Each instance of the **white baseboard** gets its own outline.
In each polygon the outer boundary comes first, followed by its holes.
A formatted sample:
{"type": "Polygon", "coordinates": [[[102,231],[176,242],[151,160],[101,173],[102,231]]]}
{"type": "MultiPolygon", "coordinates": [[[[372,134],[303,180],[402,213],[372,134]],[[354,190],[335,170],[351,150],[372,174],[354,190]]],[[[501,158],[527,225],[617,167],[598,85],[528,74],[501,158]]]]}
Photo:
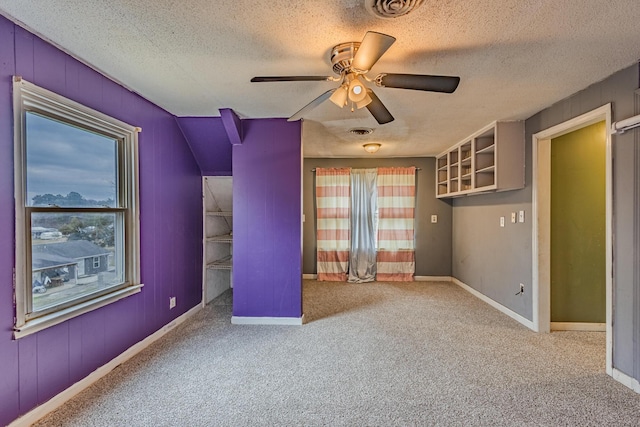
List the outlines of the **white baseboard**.
{"type": "Polygon", "coordinates": [[[414,280],[417,281],[440,282],[451,282],[452,280],[451,276],[414,276],[414,280]]]}
{"type": "Polygon", "coordinates": [[[495,301],[483,294],[467,285],[454,277],[451,278],[453,284],[454,283],[478,298],[510,317],[522,324],[528,328],[535,331],[534,323],[524,317],[501,304],[495,301]]]}
{"type": "MultiPolygon", "coordinates": [[[[422,281],[443,282],[451,282],[451,276],[414,276],[414,280],[417,281],[422,281]]],[[[316,280],[317,278],[317,274],[303,274],[303,279],[306,280],[316,280]]]]}
{"type": "Polygon", "coordinates": [[[636,379],[622,372],[617,369],[613,368],[612,373],[612,377],[617,381],[621,383],[631,389],[637,393],[640,393],[640,382],[636,379]]]}
{"type": "Polygon", "coordinates": [[[202,309],[202,305],[198,305],[188,311],[143,340],[135,344],[113,359],[100,367],[81,380],[75,383],[46,402],[33,409],[8,425],[8,427],[28,427],[49,413],[58,408],[84,390],[106,375],[114,369],[134,356],[165,335],[174,328],[195,314],[202,309]]]}
{"type": "Polygon", "coordinates": [[[550,327],[551,331],[585,331],[602,332],[606,332],[606,323],[594,323],[572,322],[550,322],[550,327]]]}
{"type": "Polygon", "coordinates": [[[279,325],[294,326],[298,326],[303,325],[304,315],[301,317],[254,317],[236,316],[232,316],[231,323],[237,325],[279,325]]]}

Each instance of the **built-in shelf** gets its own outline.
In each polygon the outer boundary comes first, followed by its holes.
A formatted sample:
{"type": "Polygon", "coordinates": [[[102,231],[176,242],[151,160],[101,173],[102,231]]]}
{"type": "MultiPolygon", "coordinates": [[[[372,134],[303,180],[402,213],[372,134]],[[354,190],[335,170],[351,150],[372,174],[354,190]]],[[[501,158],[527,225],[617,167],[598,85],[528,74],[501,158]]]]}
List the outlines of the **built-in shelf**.
{"type": "Polygon", "coordinates": [[[207,242],[232,243],[233,242],[233,238],[232,234],[225,234],[223,235],[214,236],[206,238],[207,242]]]}
{"type": "Polygon", "coordinates": [[[232,258],[233,250],[233,214],[231,210],[232,206],[232,177],[203,177],[204,224],[203,235],[204,243],[203,282],[204,291],[203,299],[204,303],[208,303],[233,286],[232,258]]]}
{"type": "Polygon", "coordinates": [[[231,256],[229,256],[222,259],[214,261],[206,265],[208,269],[217,270],[231,270],[232,268],[232,260],[231,256]]]}
{"type": "Polygon", "coordinates": [[[484,173],[494,173],[495,169],[495,166],[492,165],[476,171],[477,174],[484,173]]]}
{"type": "Polygon", "coordinates": [[[214,216],[227,217],[231,217],[233,216],[232,212],[228,211],[207,211],[206,214],[208,216],[214,216]]]}
{"type": "Polygon", "coordinates": [[[454,197],[492,191],[502,191],[524,188],[524,121],[515,122],[494,122],[437,156],[436,185],[436,197],[454,197]]]}

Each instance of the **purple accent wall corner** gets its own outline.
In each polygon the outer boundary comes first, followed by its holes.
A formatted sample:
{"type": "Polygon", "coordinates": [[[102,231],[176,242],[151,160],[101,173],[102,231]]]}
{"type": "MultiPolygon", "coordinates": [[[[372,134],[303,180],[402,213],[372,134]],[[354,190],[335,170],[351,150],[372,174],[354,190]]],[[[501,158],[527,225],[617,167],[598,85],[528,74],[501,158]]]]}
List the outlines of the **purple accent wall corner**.
{"type": "Polygon", "coordinates": [[[108,79],[0,15],[0,234],[2,241],[0,248],[0,425],[5,425],[46,401],[201,302],[202,287],[202,195],[200,169],[174,117],[162,109],[108,79]],[[12,339],[14,309],[13,304],[12,274],[15,264],[14,227],[12,75],[20,75],[26,80],[143,129],[139,139],[140,179],[141,273],[144,287],[140,293],[19,340],[12,339]],[[176,295],[178,306],[169,311],[168,298],[176,295]]]}
{"type": "Polygon", "coordinates": [[[301,122],[288,122],[284,119],[261,119],[257,120],[243,120],[244,139],[242,145],[233,145],[233,191],[234,233],[233,284],[234,288],[233,315],[241,317],[277,317],[300,318],[302,314],[302,195],[302,163],[301,122]]]}
{"type": "Polygon", "coordinates": [[[232,173],[232,146],[230,142],[221,117],[178,117],[176,120],[180,128],[192,151],[201,171],[202,176],[230,176],[232,173]]]}

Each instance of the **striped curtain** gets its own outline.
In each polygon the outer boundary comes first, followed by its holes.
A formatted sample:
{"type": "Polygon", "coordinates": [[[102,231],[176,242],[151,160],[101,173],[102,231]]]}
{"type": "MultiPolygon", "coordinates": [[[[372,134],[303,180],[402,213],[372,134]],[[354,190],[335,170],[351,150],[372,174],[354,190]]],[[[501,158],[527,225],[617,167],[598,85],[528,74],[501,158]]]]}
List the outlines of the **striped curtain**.
{"type": "Polygon", "coordinates": [[[316,168],[316,195],[317,217],[317,281],[347,281],[350,244],[350,168],[316,168]]]}
{"type": "Polygon", "coordinates": [[[378,241],[377,264],[377,281],[414,281],[415,263],[414,222],[415,212],[415,167],[391,167],[389,168],[378,168],[377,188],[378,192],[378,241]]]}

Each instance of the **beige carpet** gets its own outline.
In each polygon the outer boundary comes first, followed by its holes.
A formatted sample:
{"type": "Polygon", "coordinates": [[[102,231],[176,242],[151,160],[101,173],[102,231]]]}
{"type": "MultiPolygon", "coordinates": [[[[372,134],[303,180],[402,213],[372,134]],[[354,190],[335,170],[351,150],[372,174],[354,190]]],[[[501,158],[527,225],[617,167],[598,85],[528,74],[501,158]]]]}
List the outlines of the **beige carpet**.
{"type": "Polygon", "coordinates": [[[605,333],[569,332],[535,334],[451,283],[383,283],[353,284],[304,281],[305,326],[231,326],[230,293],[212,302],[206,309],[37,424],[43,426],[428,426],[639,426],[640,422],[640,396],[605,375],[605,333]]]}

